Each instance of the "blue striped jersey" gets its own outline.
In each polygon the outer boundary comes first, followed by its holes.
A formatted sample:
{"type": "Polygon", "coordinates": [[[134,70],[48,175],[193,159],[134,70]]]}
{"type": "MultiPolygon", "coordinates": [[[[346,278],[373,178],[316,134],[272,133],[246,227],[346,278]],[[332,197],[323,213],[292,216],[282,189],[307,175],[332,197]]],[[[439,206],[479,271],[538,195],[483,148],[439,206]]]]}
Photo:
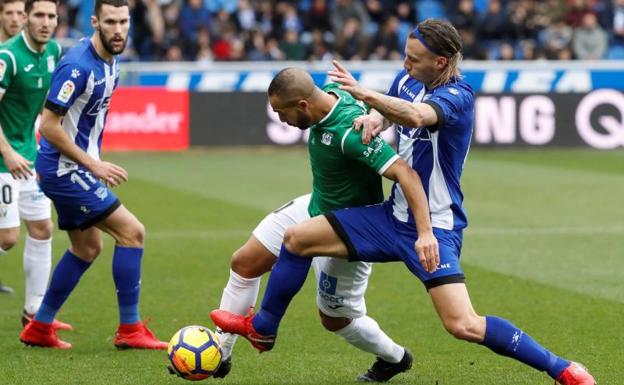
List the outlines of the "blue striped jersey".
{"type": "MultiPolygon", "coordinates": [[[[89,38],[84,38],[62,57],[53,75],[50,91],[46,102],[45,107],[63,117],[62,127],[75,144],[95,159],[99,159],[104,126],[109,107],[111,97],[119,82],[119,65],[116,58],[110,63],[99,56],[89,38]]],[[[62,154],[43,137],[40,143],[39,157],[48,172],[53,168],[57,175],[61,176],[78,168],[77,164],[62,154]]]]}
{"type": "MultiPolygon", "coordinates": [[[[474,93],[469,84],[457,77],[450,82],[429,90],[419,81],[409,76],[406,69],[399,73],[388,91],[388,95],[406,100],[413,103],[426,103],[433,107],[438,117],[438,124],[432,127],[407,127],[396,124],[398,153],[420,176],[427,194],[433,227],[451,230],[458,230],[467,227],[467,218],[462,204],[463,196],[460,185],[460,180],[464,164],[469,150],[473,129],[474,103],[474,93]]],[[[400,185],[395,182],[389,200],[395,217],[400,221],[414,224],[414,220],[400,185]]]]}

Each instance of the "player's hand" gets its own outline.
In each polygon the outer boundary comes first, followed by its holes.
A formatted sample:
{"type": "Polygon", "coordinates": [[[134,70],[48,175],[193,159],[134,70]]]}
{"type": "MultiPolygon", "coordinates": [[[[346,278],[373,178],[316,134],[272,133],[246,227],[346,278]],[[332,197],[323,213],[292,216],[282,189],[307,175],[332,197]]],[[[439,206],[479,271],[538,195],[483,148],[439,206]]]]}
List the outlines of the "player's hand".
{"type": "Polygon", "coordinates": [[[438,241],[431,230],[418,235],[418,239],[415,243],[415,249],[418,255],[420,262],[425,270],[429,273],[435,272],[440,262],[438,241]]]}
{"type": "Polygon", "coordinates": [[[104,182],[108,186],[115,187],[128,180],[128,174],[126,170],[121,167],[109,162],[102,161],[98,161],[90,170],[92,174],[104,182]]]}
{"type": "Polygon", "coordinates": [[[23,157],[18,153],[12,150],[9,154],[3,154],[3,157],[8,170],[14,179],[26,179],[33,174],[31,167],[32,167],[32,162],[28,160],[23,157]]]}
{"type": "Polygon", "coordinates": [[[336,60],[331,61],[336,69],[328,71],[328,75],[332,81],[341,84],[340,88],[348,92],[355,98],[359,100],[363,100],[370,91],[367,89],[359,85],[357,81],[349,71],[336,60]]]}
{"type": "Polygon", "coordinates": [[[383,118],[376,115],[364,115],[359,117],[354,120],[354,128],[356,132],[362,130],[362,142],[365,144],[369,144],[373,138],[379,134],[383,129],[383,118]]]}

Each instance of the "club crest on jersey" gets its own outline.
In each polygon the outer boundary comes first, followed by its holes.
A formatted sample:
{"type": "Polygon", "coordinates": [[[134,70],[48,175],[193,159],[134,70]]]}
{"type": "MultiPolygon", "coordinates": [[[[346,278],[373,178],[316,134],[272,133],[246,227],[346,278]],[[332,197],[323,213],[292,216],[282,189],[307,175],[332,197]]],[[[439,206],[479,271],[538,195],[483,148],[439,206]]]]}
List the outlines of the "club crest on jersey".
{"type": "Polygon", "coordinates": [[[75,90],[75,84],[70,80],[66,80],[63,84],[61,88],[57,97],[58,100],[62,102],[66,103],[69,101],[75,90]]]}
{"type": "Polygon", "coordinates": [[[333,138],[333,134],[331,133],[327,133],[327,132],[322,134],[321,141],[322,143],[329,146],[331,143],[333,138]]]}
{"type": "Polygon", "coordinates": [[[0,60],[0,81],[2,81],[4,77],[7,67],[6,63],[4,60],[0,60]]]}
{"type": "Polygon", "coordinates": [[[54,72],[55,68],[55,63],[54,56],[51,55],[47,57],[47,71],[50,73],[54,72]]]}

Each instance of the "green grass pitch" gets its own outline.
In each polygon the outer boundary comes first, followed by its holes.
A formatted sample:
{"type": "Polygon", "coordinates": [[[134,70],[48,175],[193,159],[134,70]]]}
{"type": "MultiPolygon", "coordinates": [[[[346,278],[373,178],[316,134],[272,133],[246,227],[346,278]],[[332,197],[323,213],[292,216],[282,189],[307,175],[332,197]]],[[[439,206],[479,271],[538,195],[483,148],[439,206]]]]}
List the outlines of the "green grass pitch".
{"type": "MultiPolygon", "coordinates": [[[[478,313],[505,316],[555,352],[588,365],[601,385],[624,384],[624,241],[624,152],[560,151],[473,151],[468,157],[463,182],[470,227],[466,232],[462,260],[472,298],[478,313]]],[[[141,299],[142,318],[152,317],[151,328],[164,340],[182,326],[199,323],[214,328],[207,313],[217,306],[228,275],[230,254],[243,243],[259,220],[268,212],[310,189],[310,175],[305,150],[240,149],[236,150],[201,150],[172,154],[109,154],[104,157],[129,169],[131,181],[116,190],[122,200],[147,227],[141,299]]],[[[112,242],[107,238],[104,253],[84,277],[58,317],[73,324],[76,330],[60,334],[75,345],[69,352],[25,347],[18,341],[20,313],[23,305],[23,281],[21,245],[0,259],[0,279],[18,289],[14,295],[0,295],[0,385],[27,384],[182,384],[186,382],[168,374],[166,353],[149,351],[118,351],[111,345],[118,318],[111,269],[112,242]]],[[[416,357],[413,370],[392,380],[394,384],[441,385],[522,385],[553,384],[547,376],[476,345],[455,340],[444,331],[423,288],[401,263],[375,265],[367,294],[368,311],[396,341],[410,348],[416,357]]],[[[315,306],[313,280],[309,279],[284,320],[275,350],[260,356],[243,340],[235,348],[233,372],[224,380],[207,379],[226,384],[348,384],[371,364],[373,357],[358,351],[320,327],[315,306]]],[[[54,239],[54,265],[68,244],[65,233],[57,232],[54,239]]]]}

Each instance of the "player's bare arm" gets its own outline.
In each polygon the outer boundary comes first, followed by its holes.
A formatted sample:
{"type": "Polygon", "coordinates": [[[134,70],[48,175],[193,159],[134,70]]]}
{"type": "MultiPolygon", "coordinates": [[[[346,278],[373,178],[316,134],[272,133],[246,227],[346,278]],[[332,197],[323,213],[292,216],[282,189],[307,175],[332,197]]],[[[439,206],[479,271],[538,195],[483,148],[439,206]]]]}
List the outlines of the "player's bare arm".
{"type": "MultiPolygon", "coordinates": [[[[23,157],[12,148],[5,136],[1,126],[0,127],[0,152],[1,153],[7,168],[13,177],[13,178],[18,179],[22,178],[26,179],[33,174],[31,169],[32,163],[23,157]]],[[[0,102],[1,102],[4,94],[0,92],[0,102]]]]}
{"type": "Polygon", "coordinates": [[[112,163],[94,159],[76,145],[69,137],[63,129],[61,124],[63,117],[53,112],[46,108],[43,112],[41,120],[40,133],[55,147],[64,155],[88,169],[96,177],[104,181],[109,185],[114,187],[128,180],[128,174],[124,169],[112,163]]]}
{"type": "Polygon", "coordinates": [[[438,242],[434,235],[430,219],[429,207],[426,195],[419,175],[402,159],[398,159],[384,172],[383,176],[399,183],[406,197],[415,220],[418,236],[415,246],[420,262],[427,272],[432,273],[436,270],[439,263],[439,253],[438,242]]]}
{"type": "Polygon", "coordinates": [[[341,88],[352,94],[357,99],[365,102],[379,113],[385,117],[388,121],[409,127],[425,127],[437,124],[437,115],[432,107],[423,103],[413,103],[397,98],[379,93],[361,86],[348,70],[337,61],[334,60],[333,63],[336,69],[328,72],[331,80],[342,85],[341,88]]]}

